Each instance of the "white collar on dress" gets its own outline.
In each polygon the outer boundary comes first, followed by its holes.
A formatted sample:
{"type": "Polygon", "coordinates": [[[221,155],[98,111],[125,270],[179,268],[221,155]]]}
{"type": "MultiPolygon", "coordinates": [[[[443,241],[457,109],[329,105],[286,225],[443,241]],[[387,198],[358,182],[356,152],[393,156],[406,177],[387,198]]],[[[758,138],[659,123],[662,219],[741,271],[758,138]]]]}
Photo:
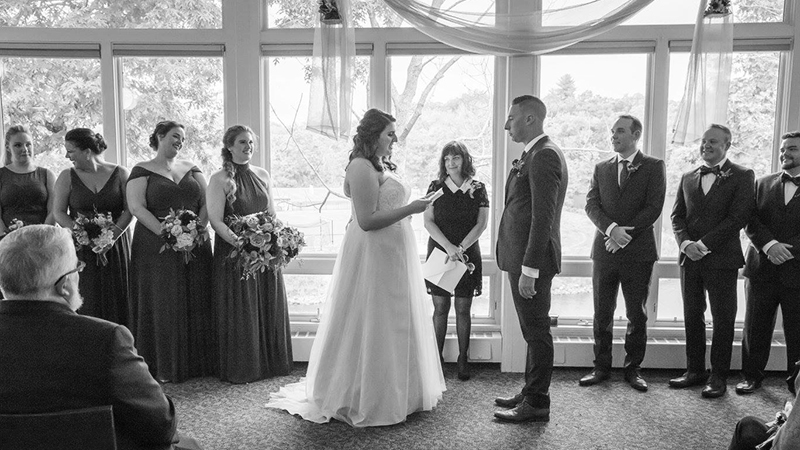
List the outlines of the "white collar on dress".
{"type": "Polygon", "coordinates": [[[459,188],[449,176],[445,179],[445,185],[449,188],[451,192],[455,193],[456,191],[460,190],[464,193],[467,193],[471,187],[472,179],[471,177],[467,177],[459,188]]]}

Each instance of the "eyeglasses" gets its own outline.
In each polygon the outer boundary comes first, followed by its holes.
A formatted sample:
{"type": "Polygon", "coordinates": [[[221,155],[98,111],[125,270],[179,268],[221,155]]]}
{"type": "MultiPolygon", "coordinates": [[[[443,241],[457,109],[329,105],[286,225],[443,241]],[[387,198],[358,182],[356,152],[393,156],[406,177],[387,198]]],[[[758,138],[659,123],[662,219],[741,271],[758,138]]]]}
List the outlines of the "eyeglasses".
{"type": "Polygon", "coordinates": [[[57,285],[64,279],[69,275],[73,273],[80,273],[85,268],[86,264],[85,262],[79,260],[76,268],[69,271],[64,274],[58,278],[54,284],[57,285]]]}

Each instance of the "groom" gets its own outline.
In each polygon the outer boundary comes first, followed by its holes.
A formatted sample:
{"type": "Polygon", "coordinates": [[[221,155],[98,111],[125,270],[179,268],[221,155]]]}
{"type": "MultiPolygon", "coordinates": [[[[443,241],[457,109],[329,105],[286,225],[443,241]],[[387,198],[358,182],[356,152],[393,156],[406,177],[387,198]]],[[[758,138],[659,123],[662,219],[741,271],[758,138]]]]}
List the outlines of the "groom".
{"type": "Polygon", "coordinates": [[[543,125],[546,115],[546,105],[538,98],[528,94],[513,99],[505,126],[512,141],[526,145],[522,154],[514,163],[506,184],[504,212],[500,223],[496,253],[499,268],[508,273],[512,295],[527,348],[525,383],[521,393],[507,398],[496,398],[496,405],[512,409],[494,412],[498,419],[511,422],[548,421],[550,409],[549,389],[553,365],[553,346],[549,316],[552,278],[560,271],[561,250],[560,235],[560,219],[568,182],[567,166],[561,150],[543,133],[543,125]]]}

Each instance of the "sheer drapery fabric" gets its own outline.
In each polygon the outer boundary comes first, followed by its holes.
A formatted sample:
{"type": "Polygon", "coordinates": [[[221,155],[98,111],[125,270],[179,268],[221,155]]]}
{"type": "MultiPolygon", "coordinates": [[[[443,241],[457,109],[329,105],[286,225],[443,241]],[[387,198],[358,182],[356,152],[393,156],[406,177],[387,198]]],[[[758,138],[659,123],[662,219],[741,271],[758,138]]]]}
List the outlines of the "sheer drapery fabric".
{"type": "Polygon", "coordinates": [[[515,12],[504,14],[495,12],[494,2],[488,2],[487,10],[481,11],[458,9],[467,7],[460,2],[451,7],[441,0],[384,0],[396,13],[421,32],[450,46],[470,52],[503,56],[526,54],[542,54],[563,48],[598,35],[609,30],[625,21],[654,0],[556,0],[545,2],[530,2],[530,11],[515,12]],[[546,2],[545,8],[532,6],[546,2]]]}
{"type": "Polygon", "coordinates": [[[705,131],[711,123],[726,124],[727,114],[733,50],[733,14],[719,15],[720,14],[705,15],[707,1],[701,1],[698,13],[689,62],[685,87],[675,124],[672,142],[676,144],[688,144],[699,141],[705,131]]]}
{"type": "Polygon", "coordinates": [[[350,133],[352,98],[352,74],[355,61],[355,45],[354,32],[351,21],[350,4],[351,0],[336,0],[341,18],[340,23],[323,23],[318,16],[315,29],[311,75],[307,129],[335,139],[346,138],[350,133]]]}

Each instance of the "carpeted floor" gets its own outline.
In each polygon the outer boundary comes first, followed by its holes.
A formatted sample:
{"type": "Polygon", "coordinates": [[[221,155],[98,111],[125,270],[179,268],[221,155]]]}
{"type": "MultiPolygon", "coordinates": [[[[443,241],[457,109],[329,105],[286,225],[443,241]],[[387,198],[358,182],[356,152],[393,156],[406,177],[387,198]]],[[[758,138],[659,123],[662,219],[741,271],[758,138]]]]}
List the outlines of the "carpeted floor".
{"type": "Polygon", "coordinates": [[[638,449],[726,449],[736,422],[741,416],[754,415],[768,420],[790,396],[782,374],[776,373],[765,380],[764,388],[749,396],[739,396],[732,391],[739,377],[729,379],[727,395],[711,400],[700,397],[701,386],[677,391],[666,386],[668,379],[680,375],[678,370],[644,370],[643,374],[651,389],[645,393],[636,392],[624,382],[621,371],[614,371],[610,380],[598,386],[580,387],[576,382],[588,369],[555,369],[551,390],[552,406],[550,423],[506,424],[493,419],[494,397],[517,393],[522,385],[522,374],[500,372],[498,364],[473,364],[473,379],[462,383],[455,376],[455,364],[445,364],[447,387],[443,400],[433,411],[413,414],[405,423],[387,427],[356,429],[339,422],[321,425],[310,423],[282,411],[263,407],[270,394],[286,383],[296,381],[305,374],[306,364],[297,363],[292,375],[245,385],[231,385],[212,378],[196,379],[180,384],[166,384],[165,391],[175,399],[181,432],[200,440],[206,450],[245,449],[567,449],[575,450],[638,449]]]}

